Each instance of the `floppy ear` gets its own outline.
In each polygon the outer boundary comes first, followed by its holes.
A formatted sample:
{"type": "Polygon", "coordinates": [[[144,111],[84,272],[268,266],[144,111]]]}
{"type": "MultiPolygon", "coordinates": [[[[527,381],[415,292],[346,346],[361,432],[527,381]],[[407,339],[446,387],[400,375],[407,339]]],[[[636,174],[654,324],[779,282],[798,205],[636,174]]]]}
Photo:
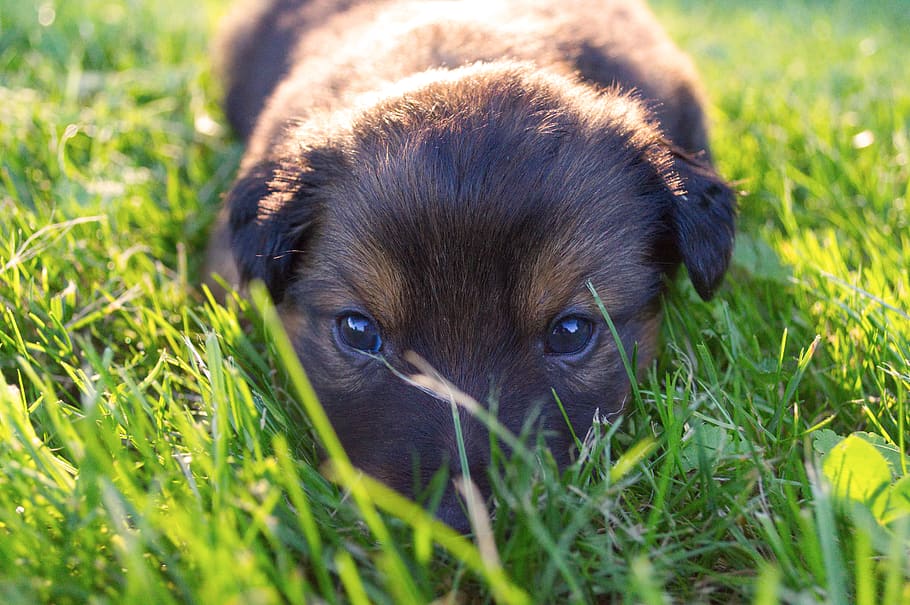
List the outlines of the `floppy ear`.
{"type": "Polygon", "coordinates": [[[293,269],[298,266],[307,250],[308,242],[317,226],[321,212],[320,191],[328,175],[313,164],[333,165],[321,153],[312,150],[305,153],[305,157],[291,160],[263,160],[245,169],[229,191],[226,202],[230,212],[231,247],[243,285],[254,279],[262,279],[276,303],[280,301],[293,277],[293,269]]]}
{"type": "Polygon", "coordinates": [[[671,146],[672,167],[665,181],[672,197],[668,218],[670,234],[679,260],[685,264],[691,281],[699,295],[705,300],[710,299],[721,282],[729,264],[734,243],[735,196],[733,191],[708,162],[671,146]]]}

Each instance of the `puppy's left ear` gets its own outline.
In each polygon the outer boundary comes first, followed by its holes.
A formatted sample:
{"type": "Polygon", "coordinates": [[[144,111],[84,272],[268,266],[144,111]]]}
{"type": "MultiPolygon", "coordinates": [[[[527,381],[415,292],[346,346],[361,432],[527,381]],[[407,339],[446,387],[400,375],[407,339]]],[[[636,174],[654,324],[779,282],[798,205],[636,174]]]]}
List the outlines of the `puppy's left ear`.
{"type": "Polygon", "coordinates": [[[735,195],[731,188],[716,172],[707,160],[703,160],[671,146],[672,168],[664,179],[672,198],[668,216],[670,233],[678,259],[686,266],[690,279],[699,295],[705,300],[710,299],[721,282],[729,264],[733,248],[735,224],[735,195]]]}

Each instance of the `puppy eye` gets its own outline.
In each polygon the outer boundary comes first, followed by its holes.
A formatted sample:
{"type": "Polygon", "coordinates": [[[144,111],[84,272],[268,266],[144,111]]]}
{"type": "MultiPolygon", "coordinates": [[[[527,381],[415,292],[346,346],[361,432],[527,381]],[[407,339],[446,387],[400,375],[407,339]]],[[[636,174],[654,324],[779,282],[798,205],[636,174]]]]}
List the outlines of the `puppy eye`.
{"type": "Polygon", "coordinates": [[[369,353],[377,353],[383,344],[378,328],[373,320],[359,313],[348,313],[339,317],[337,321],[339,337],[345,345],[362,352],[369,353]]]}
{"type": "Polygon", "coordinates": [[[578,316],[567,316],[556,321],[551,327],[545,342],[545,353],[553,355],[566,355],[576,353],[584,349],[591,338],[593,331],[593,325],[591,321],[578,316]]]}

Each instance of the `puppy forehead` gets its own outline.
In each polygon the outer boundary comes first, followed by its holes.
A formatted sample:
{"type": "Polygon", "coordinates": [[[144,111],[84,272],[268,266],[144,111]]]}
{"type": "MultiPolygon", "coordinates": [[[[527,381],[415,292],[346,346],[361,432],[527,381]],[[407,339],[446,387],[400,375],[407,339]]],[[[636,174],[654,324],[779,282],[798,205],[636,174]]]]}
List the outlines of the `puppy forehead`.
{"type": "Polygon", "coordinates": [[[416,198],[408,205],[374,203],[367,216],[342,203],[331,213],[329,245],[325,249],[325,273],[336,276],[335,292],[363,305],[386,326],[409,326],[421,315],[439,320],[472,322],[503,317],[523,331],[537,332],[567,308],[585,308],[597,312],[586,284],[591,281],[611,313],[646,303],[654,293],[658,271],[648,263],[648,248],[653,229],[648,216],[638,216],[631,210],[643,201],[630,198],[611,210],[595,207],[585,210],[556,200],[522,209],[522,199],[513,199],[513,213],[496,212],[495,205],[480,204],[450,212],[440,210],[440,201],[416,198]]]}

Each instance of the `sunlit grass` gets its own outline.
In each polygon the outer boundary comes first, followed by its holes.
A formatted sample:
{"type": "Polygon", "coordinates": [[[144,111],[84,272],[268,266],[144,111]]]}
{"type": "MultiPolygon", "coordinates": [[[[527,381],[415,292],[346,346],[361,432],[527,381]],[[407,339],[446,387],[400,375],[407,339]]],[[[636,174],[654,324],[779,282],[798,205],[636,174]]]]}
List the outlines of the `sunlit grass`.
{"type": "Polygon", "coordinates": [[[208,227],[242,153],[223,122],[207,47],[222,3],[0,0],[0,470],[0,603],[155,602],[329,603],[458,602],[615,602],[910,603],[910,521],[842,497],[851,487],[832,481],[824,457],[836,439],[864,430],[886,448],[893,485],[908,474],[910,399],[910,87],[906,74],[910,11],[900,2],[714,3],[662,0],[654,8],[674,37],[696,58],[711,102],[713,152],[720,169],[744,191],[734,265],[715,301],[704,304],[681,278],[666,300],[663,354],[640,381],[627,413],[613,425],[595,425],[577,462],[561,473],[545,450],[523,449],[512,460],[496,459],[490,532],[472,543],[398,497],[354,472],[335,451],[336,464],[319,470],[318,447],[334,452],[331,436],[275,328],[269,307],[233,298],[223,307],[194,289],[208,227]]]}

